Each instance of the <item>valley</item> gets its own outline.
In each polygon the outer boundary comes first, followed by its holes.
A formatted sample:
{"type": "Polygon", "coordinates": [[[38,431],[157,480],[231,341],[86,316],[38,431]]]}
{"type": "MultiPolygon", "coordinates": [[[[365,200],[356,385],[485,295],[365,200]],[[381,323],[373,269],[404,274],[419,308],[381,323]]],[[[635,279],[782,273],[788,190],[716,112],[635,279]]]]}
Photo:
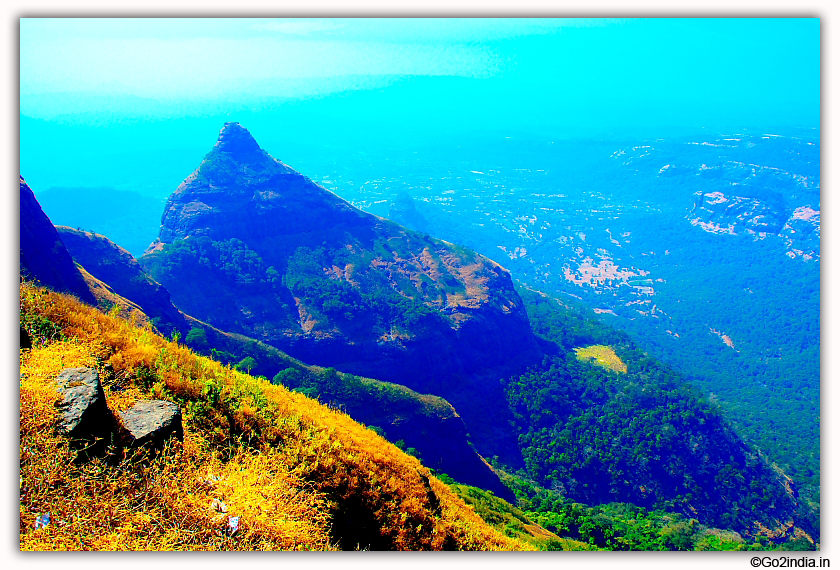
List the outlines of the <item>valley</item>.
{"type": "Polygon", "coordinates": [[[807,131],[791,131],[784,135],[748,131],[735,134],[712,134],[632,143],[619,140],[556,140],[521,137],[484,138],[470,143],[481,153],[470,153],[464,144],[444,150],[428,147],[404,155],[404,162],[382,159],[384,175],[372,181],[350,166],[338,172],[334,164],[312,165],[327,172],[319,181],[360,207],[456,243],[463,243],[509,268],[514,278],[537,289],[578,300],[602,320],[632,333],[650,350],[683,371],[694,384],[719,400],[747,437],[763,447],[774,448],[785,468],[805,479],[818,497],[819,440],[819,137],[807,131]]]}

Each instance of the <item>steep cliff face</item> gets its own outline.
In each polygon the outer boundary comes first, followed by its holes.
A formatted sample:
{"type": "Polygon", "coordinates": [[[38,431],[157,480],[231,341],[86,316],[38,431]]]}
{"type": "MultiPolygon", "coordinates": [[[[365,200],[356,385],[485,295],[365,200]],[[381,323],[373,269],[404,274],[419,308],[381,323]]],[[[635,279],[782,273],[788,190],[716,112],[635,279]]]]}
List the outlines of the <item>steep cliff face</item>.
{"type": "Polygon", "coordinates": [[[518,464],[515,439],[486,425],[488,415],[504,423],[507,406],[498,379],[539,358],[539,350],[509,273],[496,263],[472,251],[406,229],[390,221],[362,212],[264,152],[246,129],[237,123],[226,123],[216,144],[193,174],[170,196],[163,216],[159,239],[140,261],[142,266],[171,292],[174,303],[184,311],[219,328],[258,338],[305,361],[402,384],[422,392],[439,394],[456,405],[476,441],[485,443],[484,453],[507,455],[511,463],[518,464]]]}
{"type": "Polygon", "coordinates": [[[109,286],[119,295],[139,305],[160,331],[168,337],[175,330],[179,330],[183,336],[189,328],[187,320],[171,302],[169,292],[163,287],[148,276],[130,253],[102,235],[91,232],[82,231],[64,226],[56,226],[58,233],[73,259],[92,275],[109,286]]]}
{"type": "Polygon", "coordinates": [[[55,228],[41,208],[33,192],[21,176],[20,181],[20,268],[21,274],[36,279],[41,283],[57,291],[73,294],[86,303],[95,305],[96,301],[83,279],[55,228]]]}

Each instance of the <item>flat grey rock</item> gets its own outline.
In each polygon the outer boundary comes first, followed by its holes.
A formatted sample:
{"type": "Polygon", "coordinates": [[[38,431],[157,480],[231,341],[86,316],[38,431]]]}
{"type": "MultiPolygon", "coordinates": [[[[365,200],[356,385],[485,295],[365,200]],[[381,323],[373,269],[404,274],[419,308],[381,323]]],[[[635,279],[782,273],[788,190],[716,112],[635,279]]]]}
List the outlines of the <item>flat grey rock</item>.
{"type": "Polygon", "coordinates": [[[127,434],[127,445],[134,447],[150,444],[155,447],[160,447],[166,439],[174,435],[183,440],[182,414],[178,404],[161,400],[145,400],[138,402],[128,410],[120,413],[120,417],[127,434]]]}

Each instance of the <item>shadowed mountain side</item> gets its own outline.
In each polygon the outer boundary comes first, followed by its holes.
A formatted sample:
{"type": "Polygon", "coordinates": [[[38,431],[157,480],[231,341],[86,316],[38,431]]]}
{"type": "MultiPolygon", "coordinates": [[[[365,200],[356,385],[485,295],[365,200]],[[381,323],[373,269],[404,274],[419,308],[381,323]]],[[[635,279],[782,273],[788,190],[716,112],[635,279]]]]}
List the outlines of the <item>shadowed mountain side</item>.
{"type": "Polygon", "coordinates": [[[77,266],[89,290],[93,295],[96,301],[96,307],[109,314],[123,318],[141,327],[153,327],[152,321],[139,305],[120,295],[106,283],[92,275],[83,266],[77,266]]]}
{"type": "Polygon", "coordinates": [[[82,276],[74,264],[72,259],[55,228],[40,206],[33,192],[21,175],[20,180],[20,269],[21,273],[57,291],[71,293],[88,304],[96,304],[96,300],[86,285],[82,276]]]}
{"type": "Polygon", "coordinates": [[[302,392],[346,413],[358,422],[382,430],[390,442],[403,441],[406,448],[416,448],[425,465],[445,473],[464,483],[489,490],[508,501],[515,501],[513,494],[502,484],[494,471],[469,444],[464,422],[451,404],[442,398],[427,394],[420,394],[400,385],[357,376],[306,364],[267,344],[242,335],[221,331],[188,315],[184,315],[192,330],[201,329],[205,340],[193,341],[187,336],[187,344],[193,349],[233,365],[239,360],[250,357],[256,362],[250,373],[273,379],[274,383],[302,392]]]}
{"type": "Polygon", "coordinates": [[[424,464],[467,484],[489,490],[508,501],[515,502],[515,495],[504,486],[490,466],[469,445],[463,421],[449,402],[436,396],[417,393],[403,386],[341,373],[331,369],[296,365],[282,371],[274,377],[275,382],[317,398],[322,402],[345,412],[357,421],[383,433],[390,442],[397,442],[420,457],[424,464]]]}

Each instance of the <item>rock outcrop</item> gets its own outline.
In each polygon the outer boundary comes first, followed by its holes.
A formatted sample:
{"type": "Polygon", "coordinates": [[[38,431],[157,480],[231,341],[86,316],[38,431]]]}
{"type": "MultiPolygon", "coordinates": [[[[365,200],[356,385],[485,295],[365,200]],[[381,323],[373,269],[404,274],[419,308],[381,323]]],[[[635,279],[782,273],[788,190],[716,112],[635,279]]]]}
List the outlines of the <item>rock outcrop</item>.
{"type": "Polygon", "coordinates": [[[751,196],[741,196],[716,190],[712,192],[696,191],[694,205],[687,218],[691,224],[711,233],[750,236],[754,239],[781,238],[785,243],[786,254],[793,259],[799,257],[805,261],[820,258],[820,209],[814,209],[809,205],[797,207],[793,212],[789,211],[777,200],[766,200],[751,196]]]}
{"type": "Polygon", "coordinates": [[[113,444],[116,451],[120,448],[137,448],[160,449],[171,436],[183,440],[183,427],[180,407],[176,403],[160,400],[143,400],[136,403],[129,409],[120,413],[118,425],[108,406],[98,371],[92,368],[69,368],[62,371],[56,379],[57,388],[63,399],[58,404],[60,415],[57,431],[71,440],[73,446],[81,449],[80,459],[104,455],[109,445],[113,444]]]}
{"type": "Polygon", "coordinates": [[[95,305],[96,301],[73,262],[55,228],[41,208],[33,192],[21,175],[20,183],[20,274],[37,280],[42,284],[54,290],[74,295],[84,302],[95,305]]]}

